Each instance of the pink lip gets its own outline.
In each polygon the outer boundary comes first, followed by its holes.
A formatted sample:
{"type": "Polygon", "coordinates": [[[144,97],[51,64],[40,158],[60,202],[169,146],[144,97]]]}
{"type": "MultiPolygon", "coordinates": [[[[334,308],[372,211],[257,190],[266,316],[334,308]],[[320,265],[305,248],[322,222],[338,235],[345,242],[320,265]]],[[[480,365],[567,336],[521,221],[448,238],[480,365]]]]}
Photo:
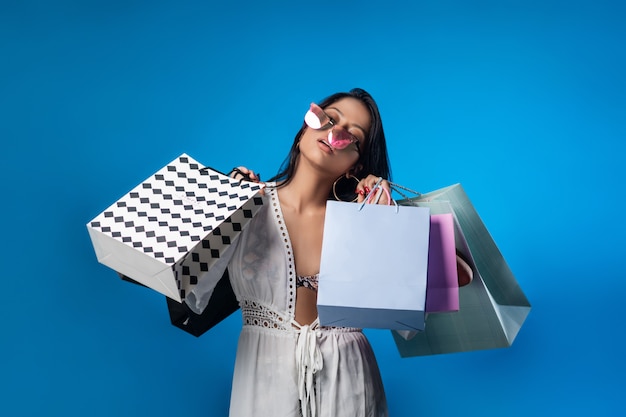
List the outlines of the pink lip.
{"type": "Polygon", "coordinates": [[[318,142],[321,145],[319,145],[322,149],[324,151],[327,153],[334,153],[334,150],[326,140],[327,139],[319,139],[318,142]]]}

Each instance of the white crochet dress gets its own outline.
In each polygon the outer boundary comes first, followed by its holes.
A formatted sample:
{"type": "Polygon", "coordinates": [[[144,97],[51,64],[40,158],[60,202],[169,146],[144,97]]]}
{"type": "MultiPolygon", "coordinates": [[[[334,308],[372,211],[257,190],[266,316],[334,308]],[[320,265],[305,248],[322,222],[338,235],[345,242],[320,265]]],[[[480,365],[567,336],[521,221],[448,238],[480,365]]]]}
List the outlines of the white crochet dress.
{"type": "Polygon", "coordinates": [[[243,325],[238,344],[230,405],[230,417],[296,417],[300,416],[347,417],[376,417],[387,416],[387,405],[378,366],[368,341],[360,329],[322,327],[315,323],[303,327],[295,322],[296,272],[290,241],[275,188],[268,186],[264,200],[265,204],[242,233],[236,242],[188,297],[186,301],[197,312],[203,310],[225,268],[229,271],[232,287],[242,309],[243,325]]]}

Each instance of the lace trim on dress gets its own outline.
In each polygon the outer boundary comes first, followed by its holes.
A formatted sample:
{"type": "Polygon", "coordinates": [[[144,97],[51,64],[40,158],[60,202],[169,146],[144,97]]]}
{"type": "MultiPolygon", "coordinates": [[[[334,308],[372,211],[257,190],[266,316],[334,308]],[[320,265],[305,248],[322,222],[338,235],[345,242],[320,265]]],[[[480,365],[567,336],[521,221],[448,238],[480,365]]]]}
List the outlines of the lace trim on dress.
{"type": "Polygon", "coordinates": [[[274,182],[269,190],[269,195],[271,199],[271,206],[274,211],[274,218],[284,245],[284,250],[287,257],[288,267],[287,275],[289,287],[288,291],[288,305],[287,307],[290,317],[294,318],[295,300],[295,287],[294,283],[296,274],[290,240],[287,229],[282,216],[282,211],[281,209],[277,191],[275,187],[275,183],[274,182]]]}
{"type": "Polygon", "coordinates": [[[285,317],[269,307],[259,302],[246,299],[242,299],[240,303],[244,325],[261,327],[269,329],[289,331],[293,331],[289,318],[285,317]]]}

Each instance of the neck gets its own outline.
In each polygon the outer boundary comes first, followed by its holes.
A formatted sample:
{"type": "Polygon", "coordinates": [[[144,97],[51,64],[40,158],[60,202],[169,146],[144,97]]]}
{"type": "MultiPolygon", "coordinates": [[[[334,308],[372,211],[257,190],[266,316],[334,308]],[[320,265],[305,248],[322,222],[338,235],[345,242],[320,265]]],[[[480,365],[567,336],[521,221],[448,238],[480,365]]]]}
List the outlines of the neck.
{"type": "Polygon", "coordinates": [[[319,170],[305,164],[299,163],[290,182],[279,189],[279,194],[281,198],[281,205],[286,206],[298,212],[304,212],[308,210],[315,210],[325,207],[327,199],[336,178],[327,177],[320,174],[319,170]]]}

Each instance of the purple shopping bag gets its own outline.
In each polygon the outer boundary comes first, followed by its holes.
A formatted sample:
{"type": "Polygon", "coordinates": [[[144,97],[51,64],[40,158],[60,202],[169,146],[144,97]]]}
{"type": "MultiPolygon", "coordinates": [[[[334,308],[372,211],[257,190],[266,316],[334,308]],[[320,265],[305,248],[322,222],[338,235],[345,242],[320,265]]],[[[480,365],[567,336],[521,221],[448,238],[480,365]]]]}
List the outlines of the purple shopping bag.
{"type": "Polygon", "coordinates": [[[428,261],[426,301],[426,312],[431,313],[459,311],[459,293],[455,245],[454,222],[453,215],[449,213],[431,215],[428,261]]]}

